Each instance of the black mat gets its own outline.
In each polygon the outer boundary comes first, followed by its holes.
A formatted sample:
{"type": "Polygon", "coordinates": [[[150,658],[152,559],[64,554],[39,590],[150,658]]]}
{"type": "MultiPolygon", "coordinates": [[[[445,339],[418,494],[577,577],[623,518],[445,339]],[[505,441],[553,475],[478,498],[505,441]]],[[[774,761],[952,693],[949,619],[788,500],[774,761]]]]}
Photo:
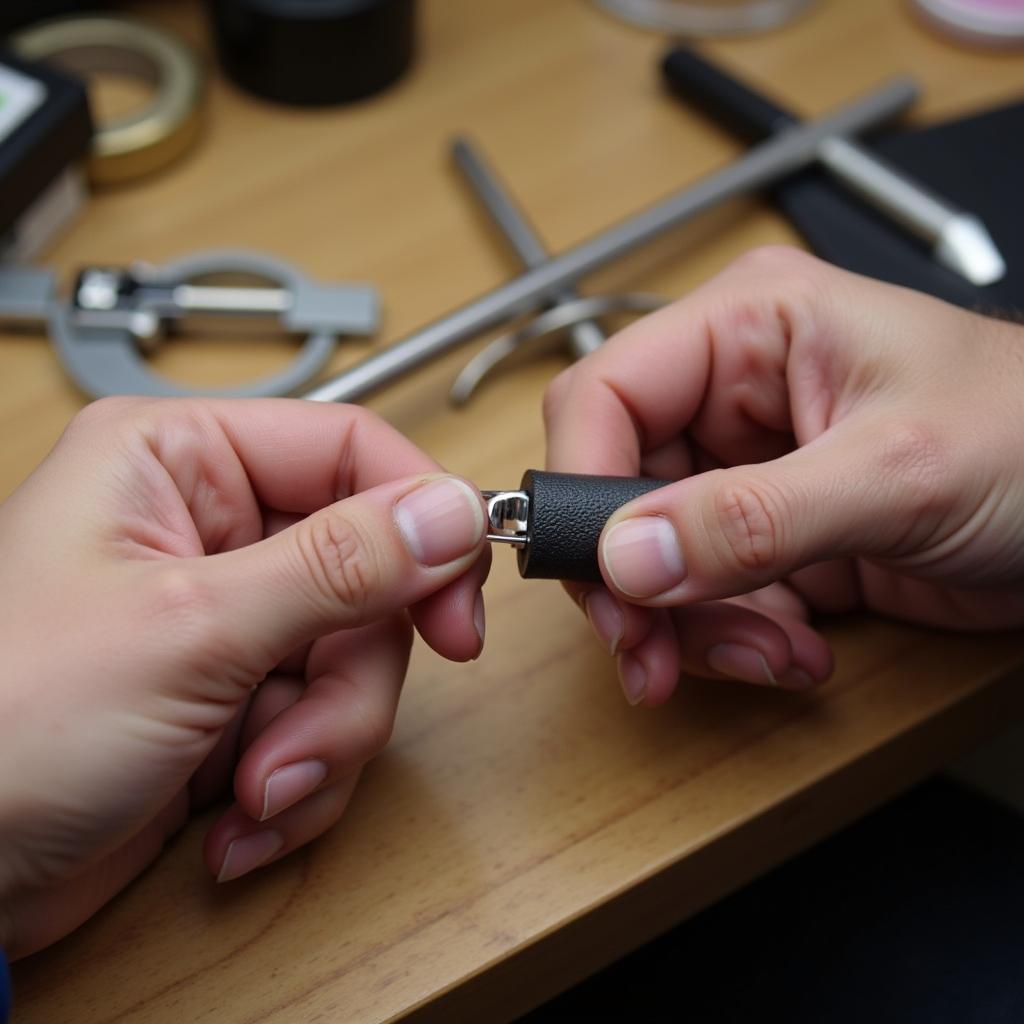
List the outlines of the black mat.
{"type": "Polygon", "coordinates": [[[979,289],[933,261],[926,247],[834,183],[822,171],[806,171],[775,188],[771,195],[817,253],[841,267],[927,292],[966,307],[1018,316],[1024,311],[1024,101],[922,129],[884,132],[869,138],[871,147],[943,196],[981,217],[1010,268],[1006,277],[994,285],[979,289]]]}

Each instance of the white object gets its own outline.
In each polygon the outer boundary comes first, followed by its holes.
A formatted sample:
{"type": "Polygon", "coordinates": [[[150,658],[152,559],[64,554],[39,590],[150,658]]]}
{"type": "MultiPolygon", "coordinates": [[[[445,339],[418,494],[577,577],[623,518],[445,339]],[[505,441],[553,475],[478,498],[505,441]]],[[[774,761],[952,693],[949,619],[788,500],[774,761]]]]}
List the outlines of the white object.
{"type": "Polygon", "coordinates": [[[913,5],[926,21],[946,34],[970,42],[990,46],[1024,46],[1024,0],[912,0],[913,5]]]}

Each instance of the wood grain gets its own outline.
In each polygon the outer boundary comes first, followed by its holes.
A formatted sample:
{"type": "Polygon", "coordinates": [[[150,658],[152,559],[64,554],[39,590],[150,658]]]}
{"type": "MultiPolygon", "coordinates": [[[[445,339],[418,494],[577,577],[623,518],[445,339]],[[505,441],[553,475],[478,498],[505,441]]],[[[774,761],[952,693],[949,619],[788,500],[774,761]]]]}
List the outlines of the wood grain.
{"type": "MultiPolygon", "coordinates": [[[[657,713],[630,710],[617,691],[613,668],[557,586],[520,581],[506,552],[499,552],[488,590],[488,648],[476,664],[455,667],[417,649],[392,745],[370,769],[343,823],[311,848],[254,877],[218,889],[199,865],[202,818],[190,824],[149,872],[77,934],[16,968],[19,1022],[272,1021],[506,1020],[740,884],[919,777],[1021,711],[1024,642],[1017,636],[959,637],[862,618],[829,625],[838,665],[835,680],[813,698],[689,681],[673,704],[657,713]]],[[[653,68],[663,44],[572,0],[521,0],[514,4],[430,0],[422,5],[422,55],[412,75],[394,92],[346,110],[302,113],[258,102],[214,77],[206,134],[197,152],[159,178],[98,195],[51,258],[66,274],[81,262],[163,260],[207,246],[244,245],[273,251],[325,279],[367,279],[381,286],[388,314],[382,344],[495,284],[518,269],[462,190],[446,159],[446,139],[461,130],[480,140],[554,249],[561,249],[721,164],[738,151],[735,142],[661,93],[653,68]]],[[[920,120],[948,116],[1013,96],[1020,89],[1019,60],[951,47],[921,28],[891,0],[826,0],[786,31],[708,48],[810,115],[906,70],[924,82],[920,120]]],[[[370,402],[450,468],[489,488],[515,484],[524,468],[544,462],[540,396],[562,361],[553,355],[497,380],[469,410],[454,412],[443,396],[466,352],[454,354],[370,402]]],[[[632,287],[680,295],[757,243],[796,241],[791,229],[758,201],[732,203],[595,277],[590,288],[632,287]]],[[[40,337],[0,335],[0,496],[28,474],[82,403],[40,337]]],[[[289,356],[285,343],[210,339],[171,342],[156,360],[161,371],[204,385],[267,372],[289,356]]],[[[130,4],[207,48],[197,4],[130,4]]],[[[336,358],[338,368],[365,354],[367,345],[353,342],[336,358]]]]}

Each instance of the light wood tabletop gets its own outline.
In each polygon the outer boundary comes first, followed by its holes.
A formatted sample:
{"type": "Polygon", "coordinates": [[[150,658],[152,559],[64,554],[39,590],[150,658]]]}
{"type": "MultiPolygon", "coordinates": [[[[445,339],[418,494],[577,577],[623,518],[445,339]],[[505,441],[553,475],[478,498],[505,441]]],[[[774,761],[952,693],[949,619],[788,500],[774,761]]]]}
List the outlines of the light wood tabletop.
{"type": "MultiPolygon", "coordinates": [[[[977,742],[1024,706],[1024,638],[955,636],[868,618],[839,620],[826,626],[837,655],[836,678],[811,697],[689,680],[661,711],[630,710],[618,689],[613,665],[556,583],[521,581],[510,553],[498,550],[488,586],[488,644],[478,662],[456,667],[417,647],[392,743],[367,772],[343,823],[308,848],[249,878],[218,888],[200,865],[200,840],[210,817],[193,820],[140,879],[77,933],[14,970],[19,1022],[264,1021],[507,1021],[860,814],[977,742]]],[[[378,346],[489,288],[519,270],[452,171],[446,145],[457,131],[474,137],[498,166],[553,250],[560,250],[722,164],[740,151],[735,140],[662,93],[655,68],[663,41],[617,23],[581,0],[427,0],[422,4],[420,57],[412,73],[394,91],[347,109],[303,113],[247,98],[213,72],[205,134],[194,152],[157,178],[98,194],[49,258],[67,276],[80,263],[158,261],[207,247],[245,246],[274,252],[322,279],[373,281],[383,293],[387,319],[378,346]]],[[[896,72],[912,72],[925,88],[913,118],[923,123],[1009,99],[1021,88],[1020,58],[955,48],[914,23],[907,6],[887,0],[825,0],[783,32],[711,44],[709,51],[810,115],[851,98],[896,72]]],[[[554,354],[506,373],[463,412],[446,404],[446,389],[468,352],[451,355],[371,400],[370,404],[450,468],[489,488],[516,485],[524,468],[544,465],[540,396],[563,361],[554,354]]],[[[588,280],[587,290],[629,287],[678,296],[757,243],[798,241],[790,227],[762,201],[733,202],[588,280]]],[[[0,335],[0,496],[8,494],[44,454],[82,403],[42,336],[0,335]]],[[[194,383],[232,382],[277,368],[291,355],[287,342],[212,339],[170,342],[155,360],[159,370],[194,383]]],[[[198,3],[129,4],[209,50],[198,3]]],[[[338,368],[367,354],[371,343],[351,342],[335,359],[338,368]]]]}

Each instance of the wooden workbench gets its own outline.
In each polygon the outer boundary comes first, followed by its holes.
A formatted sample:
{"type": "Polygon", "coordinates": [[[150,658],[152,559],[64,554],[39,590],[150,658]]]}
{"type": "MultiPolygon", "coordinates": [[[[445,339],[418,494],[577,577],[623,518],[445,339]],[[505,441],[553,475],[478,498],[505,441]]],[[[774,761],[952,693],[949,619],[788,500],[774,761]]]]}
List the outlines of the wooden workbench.
{"type": "MultiPolygon", "coordinates": [[[[311,847],[250,878],[218,888],[200,865],[200,839],[208,819],[191,822],[152,869],[77,934],[15,969],[19,1023],[375,1021],[396,1020],[505,1021],[775,864],[970,746],[1024,706],[1024,638],[959,637],[868,619],[838,621],[827,628],[838,655],[835,679],[813,697],[691,681],[657,713],[626,707],[613,668],[557,585],[519,581],[508,553],[499,551],[489,585],[489,644],[478,663],[455,667],[417,648],[393,742],[370,768],[342,824],[311,847]]],[[[663,43],[612,21],[580,0],[426,0],[422,14],[422,55],[414,72],[395,91],[351,109],[303,113],[253,101],[214,76],[205,137],[195,153],[159,178],[99,195],[51,256],[64,272],[83,262],[156,261],[208,246],[242,245],[273,251],[325,279],[367,279],[380,285],[387,307],[381,345],[503,279],[518,269],[455,179],[445,143],[456,130],[474,135],[503,172],[553,248],[561,249],[726,161],[739,150],[732,139],[661,94],[654,68],[663,43]]],[[[931,120],[1007,99],[1020,89],[1020,59],[960,50],[926,33],[892,0],[824,0],[798,24],[761,38],[717,43],[709,49],[808,114],[825,109],[902,70],[915,74],[926,88],[916,119],[931,120]]],[[[462,413],[447,407],[444,394],[464,351],[414,376],[370,403],[444,463],[488,488],[515,485],[524,467],[543,464],[540,395],[561,362],[554,355],[507,374],[462,413]]],[[[82,402],[40,337],[0,336],[0,495],[7,494],[43,455],[82,402]]],[[[796,238],[763,203],[733,203],[599,275],[589,287],[636,287],[671,295],[683,293],[753,245],[796,238]]],[[[162,371],[205,385],[267,371],[290,355],[284,342],[172,342],[157,360],[162,371]]],[[[207,49],[197,3],[133,4],[207,49]]],[[[356,342],[337,358],[338,368],[366,351],[356,342]]]]}

